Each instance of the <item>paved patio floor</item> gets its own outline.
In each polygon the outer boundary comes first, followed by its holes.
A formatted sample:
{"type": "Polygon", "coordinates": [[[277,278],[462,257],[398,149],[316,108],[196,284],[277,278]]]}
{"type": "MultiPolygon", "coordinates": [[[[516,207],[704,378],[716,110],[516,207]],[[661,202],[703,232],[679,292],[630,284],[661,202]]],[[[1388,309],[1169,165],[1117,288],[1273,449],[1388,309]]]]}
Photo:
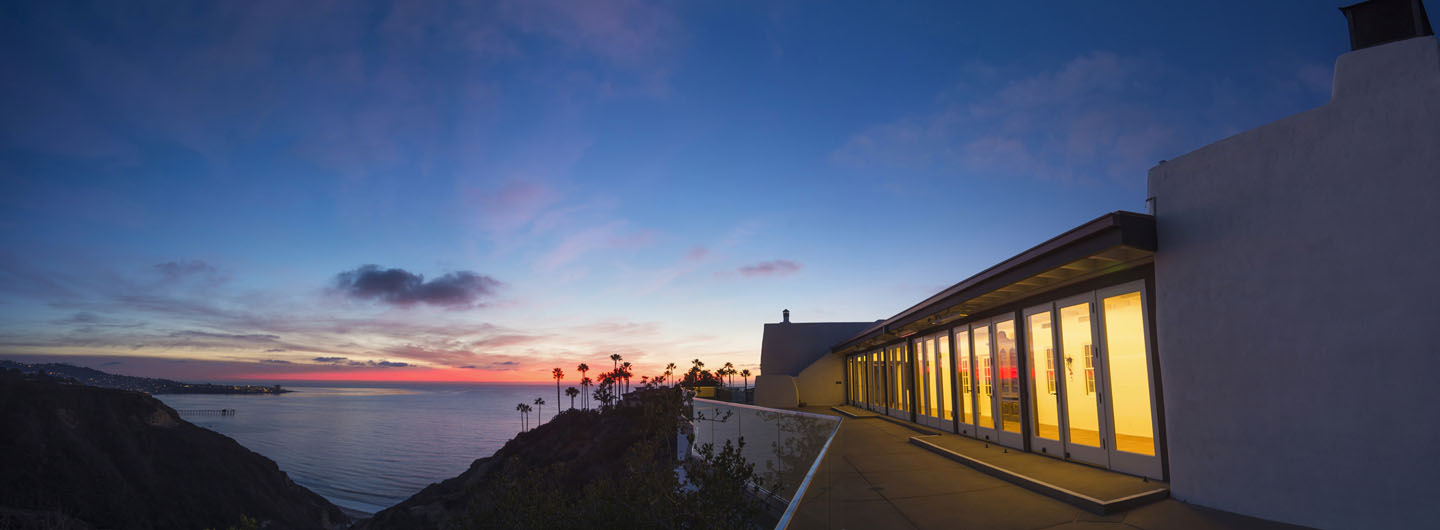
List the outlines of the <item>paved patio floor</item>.
{"type": "Polygon", "coordinates": [[[1204,508],[1169,499],[1116,514],[1094,515],[1081,509],[990,476],[908,442],[917,432],[879,418],[861,419],[844,419],[792,522],[791,529],[898,529],[917,528],[1048,529],[1110,529],[1137,528],[1153,530],[1228,529],[1293,529],[1297,527],[1204,508]]]}

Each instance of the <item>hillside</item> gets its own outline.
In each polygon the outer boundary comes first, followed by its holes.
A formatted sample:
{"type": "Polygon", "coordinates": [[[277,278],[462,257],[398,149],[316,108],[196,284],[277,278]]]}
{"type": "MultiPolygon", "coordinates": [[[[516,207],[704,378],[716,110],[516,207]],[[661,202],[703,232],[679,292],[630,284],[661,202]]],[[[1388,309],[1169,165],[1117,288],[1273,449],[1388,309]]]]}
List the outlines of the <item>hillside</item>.
{"type": "Polygon", "coordinates": [[[205,383],[187,383],[164,379],[119,375],[90,368],[60,363],[23,363],[0,359],[0,369],[13,369],[29,374],[37,373],[54,377],[73,379],[83,384],[97,387],[136,391],[151,394],[273,394],[289,392],[278,385],[271,386],[255,385],[220,385],[205,383]]]}
{"type": "Polygon", "coordinates": [[[226,436],[189,424],[163,403],[143,393],[71,384],[52,378],[0,369],[0,471],[0,518],[23,528],[26,521],[68,521],[56,527],[144,528],[175,529],[227,528],[248,515],[269,529],[318,529],[343,527],[348,521],[338,508],[316,494],[294,483],[273,461],[247,449],[226,436]]]}

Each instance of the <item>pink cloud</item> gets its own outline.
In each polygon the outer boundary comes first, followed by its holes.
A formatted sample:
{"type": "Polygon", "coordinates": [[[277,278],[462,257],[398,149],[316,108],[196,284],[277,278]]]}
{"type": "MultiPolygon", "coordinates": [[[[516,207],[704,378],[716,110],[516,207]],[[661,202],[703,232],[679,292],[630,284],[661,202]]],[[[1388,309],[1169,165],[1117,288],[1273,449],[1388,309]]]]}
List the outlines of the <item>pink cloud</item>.
{"type": "Polygon", "coordinates": [[[539,182],[524,180],[517,180],[508,182],[493,190],[484,190],[472,189],[465,192],[467,204],[471,207],[477,209],[482,227],[490,232],[505,233],[512,232],[530,224],[559,200],[559,194],[552,188],[539,182]]]}

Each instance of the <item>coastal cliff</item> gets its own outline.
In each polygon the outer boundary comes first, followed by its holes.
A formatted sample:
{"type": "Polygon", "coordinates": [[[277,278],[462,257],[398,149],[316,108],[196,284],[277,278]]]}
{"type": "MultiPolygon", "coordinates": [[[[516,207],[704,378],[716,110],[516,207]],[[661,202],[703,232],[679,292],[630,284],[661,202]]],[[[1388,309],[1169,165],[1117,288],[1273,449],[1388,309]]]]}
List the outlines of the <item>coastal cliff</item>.
{"type": "Polygon", "coordinates": [[[626,394],[625,399],[596,411],[567,411],[535,429],[519,434],[491,457],[478,459],[461,475],[430,486],[405,501],[353,526],[361,530],[437,529],[597,528],[725,530],[770,528],[776,524],[778,513],[769,512],[761,490],[763,480],[742,456],[742,446],[700,444],[694,457],[682,463],[677,459],[677,428],[690,416],[681,389],[649,387],[626,394]]]}
{"type": "Polygon", "coordinates": [[[660,441],[655,452],[645,455],[647,459],[674,464],[674,435],[680,397],[677,389],[655,389],[634,394],[630,403],[603,412],[571,410],[561,413],[551,421],[516,436],[493,455],[475,460],[467,470],[455,477],[429,486],[410,498],[354,525],[357,530],[435,529],[477,526],[465,520],[472,514],[496,508],[509,512],[521,507],[522,499],[496,498],[496,490],[517,491],[516,487],[534,487],[525,478],[543,470],[552,472],[546,479],[566,494],[574,494],[596,481],[628,476],[627,462],[623,457],[628,451],[649,441],[660,441]]]}
{"type": "Polygon", "coordinates": [[[74,528],[78,527],[179,529],[228,528],[249,517],[268,529],[323,529],[344,527],[349,520],[335,505],[292,481],[273,461],[245,448],[232,439],[180,419],[174,410],[144,393],[91,387],[0,369],[0,505],[0,519],[15,527],[74,528]]]}

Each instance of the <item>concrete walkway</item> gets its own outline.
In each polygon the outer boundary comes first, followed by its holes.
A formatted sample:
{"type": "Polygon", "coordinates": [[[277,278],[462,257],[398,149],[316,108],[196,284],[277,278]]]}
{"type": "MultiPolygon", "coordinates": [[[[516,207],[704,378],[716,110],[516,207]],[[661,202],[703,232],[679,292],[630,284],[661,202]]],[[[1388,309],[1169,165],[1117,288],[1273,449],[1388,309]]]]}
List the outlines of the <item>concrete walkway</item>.
{"type": "Polygon", "coordinates": [[[917,528],[1070,529],[1270,529],[1292,529],[1297,527],[1199,507],[1168,499],[1120,513],[1097,515],[987,475],[908,442],[917,432],[878,418],[857,419],[845,418],[840,427],[789,528],[794,529],[894,529],[917,528]]]}

